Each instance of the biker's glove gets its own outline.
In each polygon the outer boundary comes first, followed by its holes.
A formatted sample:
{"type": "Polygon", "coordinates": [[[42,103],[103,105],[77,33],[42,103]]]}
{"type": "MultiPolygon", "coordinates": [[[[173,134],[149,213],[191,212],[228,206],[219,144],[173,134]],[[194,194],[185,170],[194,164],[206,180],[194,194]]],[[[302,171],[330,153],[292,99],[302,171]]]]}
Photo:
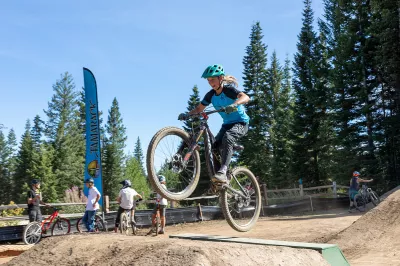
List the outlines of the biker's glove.
{"type": "Polygon", "coordinates": [[[230,105],[225,107],[225,113],[228,114],[233,113],[231,112],[236,112],[238,109],[236,104],[232,104],[230,105]]]}

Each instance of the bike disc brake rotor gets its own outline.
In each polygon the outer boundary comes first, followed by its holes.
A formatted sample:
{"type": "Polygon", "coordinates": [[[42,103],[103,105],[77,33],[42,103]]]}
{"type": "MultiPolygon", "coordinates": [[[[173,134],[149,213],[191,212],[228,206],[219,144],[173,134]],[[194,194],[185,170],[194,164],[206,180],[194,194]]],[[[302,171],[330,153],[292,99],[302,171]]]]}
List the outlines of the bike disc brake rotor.
{"type": "Polygon", "coordinates": [[[177,153],[172,157],[171,166],[172,166],[171,168],[174,173],[180,173],[184,170],[184,166],[183,159],[181,154],[177,153]]]}

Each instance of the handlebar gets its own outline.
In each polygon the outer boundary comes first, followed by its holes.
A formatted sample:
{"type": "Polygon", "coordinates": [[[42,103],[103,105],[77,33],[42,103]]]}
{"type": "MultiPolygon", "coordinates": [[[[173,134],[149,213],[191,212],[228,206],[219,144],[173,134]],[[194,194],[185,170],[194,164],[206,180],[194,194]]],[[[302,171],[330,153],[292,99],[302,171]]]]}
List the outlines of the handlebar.
{"type": "Polygon", "coordinates": [[[216,110],[210,111],[203,112],[205,111],[196,114],[192,114],[188,115],[189,117],[200,116],[204,116],[202,117],[206,116],[219,112],[225,112],[225,108],[223,107],[221,108],[216,110]]]}

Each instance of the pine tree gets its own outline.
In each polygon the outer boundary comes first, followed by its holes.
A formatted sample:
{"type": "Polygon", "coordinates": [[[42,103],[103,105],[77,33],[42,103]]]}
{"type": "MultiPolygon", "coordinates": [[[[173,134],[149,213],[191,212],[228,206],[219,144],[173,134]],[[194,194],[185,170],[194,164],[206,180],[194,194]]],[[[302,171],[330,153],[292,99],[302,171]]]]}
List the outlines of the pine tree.
{"type": "Polygon", "coordinates": [[[72,76],[66,72],[53,86],[54,94],[51,100],[48,104],[48,110],[45,112],[48,117],[45,131],[50,143],[53,147],[54,153],[52,165],[55,178],[58,182],[57,191],[59,195],[63,195],[65,190],[75,185],[82,184],[84,164],[84,158],[82,152],[83,139],[77,121],[77,106],[78,96],[75,90],[75,85],[72,76]]]}
{"type": "MultiPolygon", "coordinates": [[[[200,104],[200,100],[199,91],[197,85],[194,85],[193,89],[192,87],[192,92],[193,92],[190,96],[188,102],[187,111],[190,111],[194,109],[200,104]]],[[[184,126],[183,127],[186,132],[191,132],[193,128],[195,128],[199,126],[200,124],[200,118],[198,117],[194,117],[184,122],[184,126]]]]}
{"type": "Polygon", "coordinates": [[[109,111],[108,120],[106,126],[107,137],[105,139],[103,164],[103,174],[104,194],[109,195],[112,200],[117,197],[118,190],[117,183],[122,180],[123,176],[124,150],[126,143],[127,138],[125,134],[126,129],[125,129],[121,115],[119,109],[118,101],[114,97],[111,108],[109,111]]]}
{"type": "Polygon", "coordinates": [[[382,165],[380,170],[385,180],[382,185],[384,190],[390,189],[396,186],[400,185],[400,96],[400,15],[400,4],[398,1],[384,0],[371,0],[371,24],[366,36],[368,40],[375,43],[376,50],[374,54],[372,60],[374,64],[374,72],[377,76],[377,85],[380,89],[379,96],[380,101],[376,103],[378,110],[376,115],[379,120],[378,130],[382,133],[377,140],[381,142],[381,147],[379,150],[379,154],[382,165]]]}
{"type": "Polygon", "coordinates": [[[289,168],[290,158],[288,138],[288,133],[291,120],[290,101],[291,86],[290,83],[290,61],[286,61],[285,69],[283,71],[277,58],[276,52],[274,50],[271,60],[271,66],[268,70],[268,86],[270,90],[269,105],[271,115],[270,120],[269,136],[273,155],[271,170],[271,177],[268,181],[268,187],[278,187],[282,188],[288,185],[290,180],[290,173],[289,168]]]}
{"type": "Polygon", "coordinates": [[[5,204],[9,202],[10,198],[10,194],[9,192],[11,184],[9,177],[7,163],[8,157],[7,146],[7,142],[5,137],[1,129],[0,130],[0,195],[2,195],[0,200],[0,204],[5,204]]]}
{"type": "Polygon", "coordinates": [[[139,162],[140,165],[142,170],[142,174],[145,175],[144,164],[144,158],[143,151],[141,145],[140,138],[138,137],[136,142],[135,145],[134,154],[134,158],[136,158],[137,162],[139,162]]]}
{"type": "Polygon", "coordinates": [[[315,85],[313,82],[313,70],[315,69],[314,54],[316,42],[316,35],[313,29],[313,13],[310,0],[304,0],[305,7],[303,13],[303,25],[299,37],[299,41],[297,45],[298,50],[294,57],[294,72],[293,85],[296,95],[296,99],[294,107],[294,122],[292,130],[293,138],[293,172],[298,178],[302,178],[304,182],[308,184],[319,185],[321,181],[318,168],[318,151],[315,146],[318,136],[319,121],[316,116],[317,112],[315,104],[315,85]]]}
{"type": "Polygon", "coordinates": [[[270,152],[270,148],[267,144],[268,124],[265,118],[267,101],[266,97],[271,97],[267,95],[268,89],[266,85],[267,71],[267,47],[262,41],[263,36],[261,27],[258,21],[252,27],[250,38],[250,44],[246,48],[246,54],[243,60],[244,70],[243,75],[244,85],[244,91],[250,98],[250,102],[245,106],[250,119],[249,126],[249,130],[247,134],[241,141],[245,148],[241,154],[239,159],[241,163],[247,166],[257,175],[266,180],[270,173],[270,167],[269,162],[271,157],[270,152]]]}
{"type": "Polygon", "coordinates": [[[8,190],[9,196],[9,200],[12,200],[13,196],[13,191],[15,191],[14,176],[16,171],[17,157],[17,152],[18,146],[14,129],[11,128],[8,134],[7,139],[7,169],[9,184],[8,190]]]}
{"type": "Polygon", "coordinates": [[[28,119],[25,126],[25,131],[21,139],[21,142],[17,156],[16,173],[15,171],[14,180],[15,188],[14,186],[13,198],[14,202],[22,203],[26,201],[26,191],[23,190],[24,185],[27,186],[30,182],[32,178],[31,174],[32,168],[33,141],[30,133],[31,127],[30,120],[28,119]]]}
{"type": "Polygon", "coordinates": [[[37,150],[39,150],[42,142],[42,134],[44,130],[43,126],[44,124],[39,115],[36,115],[33,121],[33,126],[31,132],[32,139],[34,147],[37,150]]]}

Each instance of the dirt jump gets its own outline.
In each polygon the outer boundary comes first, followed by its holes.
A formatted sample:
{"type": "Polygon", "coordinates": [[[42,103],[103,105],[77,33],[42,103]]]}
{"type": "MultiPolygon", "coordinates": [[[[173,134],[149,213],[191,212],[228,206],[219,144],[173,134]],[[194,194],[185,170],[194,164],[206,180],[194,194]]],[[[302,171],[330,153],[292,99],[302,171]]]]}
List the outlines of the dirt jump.
{"type": "Polygon", "coordinates": [[[232,243],[208,242],[193,240],[169,239],[169,235],[188,233],[231,236],[275,240],[306,242],[313,242],[337,244],[341,249],[351,265],[400,265],[400,189],[390,195],[375,208],[366,213],[357,212],[350,214],[345,210],[337,210],[326,212],[312,213],[307,215],[261,218],[254,229],[245,233],[238,233],[233,230],[222,220],[181,225],[167,227],[167,234],[156,237],[144,236],[148,229],[139,230],[139,236],[127,236],[110,232],[98,234],[76,234],[59,237],[45,238],[37,245],[10,261],[8,265],[46,264],[51,265],[138,265],[142,264],[167,265],[328,265],[320,253],[314,250],[232,243]]]}

